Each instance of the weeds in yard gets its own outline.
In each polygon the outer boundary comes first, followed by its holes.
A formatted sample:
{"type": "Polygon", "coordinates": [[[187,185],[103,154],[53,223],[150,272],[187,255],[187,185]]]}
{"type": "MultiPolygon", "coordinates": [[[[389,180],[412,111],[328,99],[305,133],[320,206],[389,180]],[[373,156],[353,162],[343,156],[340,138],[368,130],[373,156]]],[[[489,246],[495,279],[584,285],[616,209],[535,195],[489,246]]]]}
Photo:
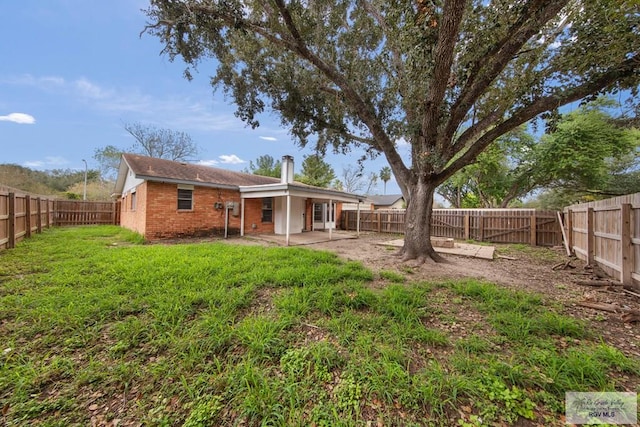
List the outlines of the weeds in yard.
{"type": "Polygon", "coordinates": [[[403,273],[381,272],[379,276],[390,283],[381,289],[368,286],[375,275],[357,263],[341,261],[333,254],[302,249],[235,246],[225,244],[143,245],[140,237],[117,227],[54,228],[21,243],[16,249],[0,253],[0,356],[0,392],[6,425],[88,425],[96,415],[149,425],[278,425],[357,426],[370,424],[397,425],[476,425],[514,423],[521,417],[545,423],[540,414],[562,413],[565,391],[615,390],[622,375],[630,381],[640,378],[640,363],[604,343],[583,323],[561,315],[538,295],[510,291],[493,284],[469,280],[432,284],[411,282],[403,273]],[[469,328],[463,337],[429,322],[449,315],[452,320],[469,308],[482,315],[482,328],[469,328]]]}

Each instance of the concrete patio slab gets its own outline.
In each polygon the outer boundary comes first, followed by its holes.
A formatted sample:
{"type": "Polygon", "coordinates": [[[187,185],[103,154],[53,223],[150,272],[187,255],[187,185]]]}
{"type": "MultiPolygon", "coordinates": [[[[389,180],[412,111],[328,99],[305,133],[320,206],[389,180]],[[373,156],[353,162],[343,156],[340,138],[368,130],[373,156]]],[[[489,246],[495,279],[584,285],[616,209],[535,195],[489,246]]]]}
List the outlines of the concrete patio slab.
{"type": "MultiPolygon", "coordinates": [[[[478,245],[472,244],[455,242],[453,248],[450,248],[434,246],[435,251],[439,253],[449,254],[472,257],[491,260],[494,258],[495,247],[493,246],[478,245]]],[[[386,246],[402,247],[404,243],[403,239],[394,240],[377,243],[386,246]]]]}
{"type": "MultiPolygon", "coordinates": [[[[289,245],[292,246],[308,245],[318,243],[348,239],[356,239],[358,234],[341,231],[332,231],[330,240],[328,231],[312,231],[293,234],[290,235],[289,245]]],[[[251,236],[249,237],[281,245],[286,245],[286,236],[282,235],[268,234],[260,234],[262,235],[251,236]]]]}

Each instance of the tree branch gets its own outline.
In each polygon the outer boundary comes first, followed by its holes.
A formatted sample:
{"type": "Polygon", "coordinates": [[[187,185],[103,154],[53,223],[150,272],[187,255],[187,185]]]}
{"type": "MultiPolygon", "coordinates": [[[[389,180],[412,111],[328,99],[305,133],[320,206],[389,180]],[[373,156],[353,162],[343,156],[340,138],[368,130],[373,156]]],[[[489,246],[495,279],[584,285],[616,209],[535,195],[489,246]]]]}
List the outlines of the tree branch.
{"type": "Polygon", "coordinates": [[[453,59],[453,53],[456,45],[459,29],[467,2],[464,0],[451,0],[445,2],[442,17],[438,31],[438,39],[434,54],[435,62],[434,73],[431,80],[432,84],[429,89],[429,92],[425,101],[426,109],[423,120],[422,129],[426,139],[432,143],[436,143],[441,106],[449,80],[453,59]]]}
{"type": "Polygon", "coordinates": [[[469,77],[457,100],[452,107],[450,118],[442,137],[443,143],[451,139],[464,119],[468,111],[481,94],[486,90],[512,59],[518,53],[531,37],[537,33],[549,20],[553,19],[568,2],[568,0],[535,0],[528,5],[529,11],[523,11],[520,18],[507,30],[504,37],[494,45],[474,64],[469,73],[469,77]]]}
{"type": "Polygon", "coordinates": [[[295,25],[287,7],[282,0],[274,0],[289,32],[293,38],[293,42],[295,47],[292,51],[296,53],[314,66],[341,89],[345,96],[345,100],[353,106],[362,120],[370,130],[378,146],[374,147],[384,152],[396,177],[400,181],[409,182],[411,175],[409,170],[396,150],[394,144],[387,135],[375,114],[374,109],[362,99],[359,94],[349,83],[343,75],[309,50],[295,25]]]}
{"type": "Polygon", "coordinates": [[[499,136],[530,120],[543,112],[577,101],[591,94],[603,90],[618,81],[635,74],[640,70],[640,54],[636,54],[598,77],[592,80],[570,89],[557,90],[554,94],[539,98],[532,103],[514,112],[510,118],[496,125],[474,142],[464,154],[450,164],[436,177],[440,183],[445,180],[458,170],[472,162],[474,158],[499,136]]]}

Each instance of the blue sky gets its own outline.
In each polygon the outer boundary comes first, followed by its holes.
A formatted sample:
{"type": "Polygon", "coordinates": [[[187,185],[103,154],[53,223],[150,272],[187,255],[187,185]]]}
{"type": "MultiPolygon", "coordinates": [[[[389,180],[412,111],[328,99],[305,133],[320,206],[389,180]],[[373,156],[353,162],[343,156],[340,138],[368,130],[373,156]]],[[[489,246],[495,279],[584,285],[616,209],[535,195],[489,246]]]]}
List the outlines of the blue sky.
{"type": "MultiPolygon", "coordinates": [[[[84,169],[84,158],[91,169],[98,166],[93,157],[96,149],[111,145],[125,149],[133,144],[133,139],[123,128],[123,124],[135,122],[189,133],[201,149],[199,161],[231,170],[241,170],[260,155],[269,154],[277,159],[286,154],[294,156],[298,173],[304,155],[313,151],[297,147],[276,116],[266,114],[260,118],[261,126],[254,131],[233,115],[234,109],[219,91],[214,94],[208,80],[215,68],[212,62],[203,62],[191,83],[183,78],[184,64],[178,61],[171,63],[167,57],[160,54],[162,47],[158,39],[148,35],[139,36],[147,20],[142,10],[149,4],[142,0],[23,0],[2,2],[0,9],[0,129],[0,163],[12,163],[40,170],[61,169],[84,169]]],[[[348,155],[327,155],[338,177],[344,168],[354,164],[362,153],[355,151],[348,155]]],[[[365,172],[377,172],[387,164],[383,156],[365,164],[365,172]]],[[[400,192],[393,178],[387,185],[387,194],[400,192]]],[[[383,185],[379,182],[376,193],[383,194],[383,185]]]]}

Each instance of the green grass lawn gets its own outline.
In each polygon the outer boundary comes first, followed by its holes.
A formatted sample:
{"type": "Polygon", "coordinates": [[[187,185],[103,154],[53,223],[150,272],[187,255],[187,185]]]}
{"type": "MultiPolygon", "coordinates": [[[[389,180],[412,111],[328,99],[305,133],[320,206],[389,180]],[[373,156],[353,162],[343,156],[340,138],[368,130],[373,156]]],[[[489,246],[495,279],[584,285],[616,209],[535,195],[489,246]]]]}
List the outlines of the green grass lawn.
{"type": "Polygon", "coordinates": [[[556,305],[546,303],[542,296],[510,291],[490,283],[469,280],[440,283],[415,282],[395,272],[372,273],[357,263],[343,261],[330,253],[297,248],[280,248],[212,243],[173,245],[143,245],[139,237],[116,226],[56,228],[20,243],[16,249],[0,252],[0,401],[4,425],[80,425],[139,422],[145,425],[278,425],[285,426],[446,425],[475,426],[499,422],[510,424],[523,417],[545,425],[562,425],[565,391],[623,390],[625,385],[640,383],[640,362],[603,343],[584,323],[558,314],[556,305]],[[454,327],[471,311],[480,321],[465,324],[464,334],[454,327]]]}

